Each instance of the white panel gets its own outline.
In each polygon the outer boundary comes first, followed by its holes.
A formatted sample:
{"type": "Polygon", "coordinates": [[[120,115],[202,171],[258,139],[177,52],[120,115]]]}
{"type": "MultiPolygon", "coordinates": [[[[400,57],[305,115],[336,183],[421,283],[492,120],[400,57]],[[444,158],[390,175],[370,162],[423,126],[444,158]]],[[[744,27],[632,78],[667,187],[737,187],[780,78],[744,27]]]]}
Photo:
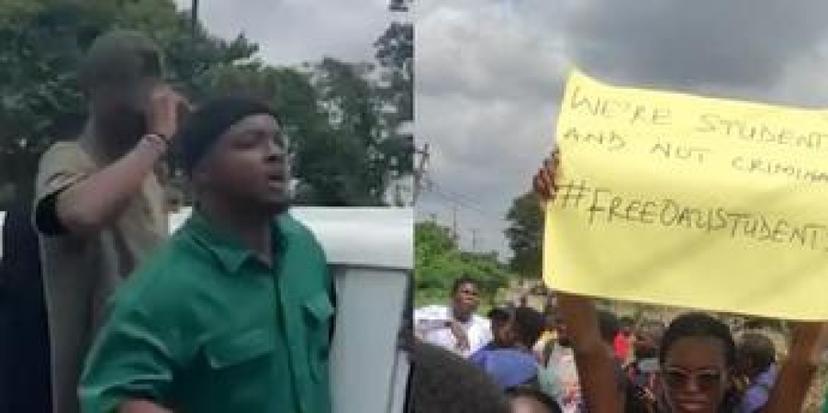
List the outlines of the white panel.
{"type": "Polygon", "coordinates": [[[402,413],[404,410],[407,393],[409,376],[411,365],[409,355],[407,352],[401,350],[397,352],[396,362],[392,384],[392,398],[389,403],[388,413],[402,413]]]}
{"type": "Polygon", "coordinates": [[[351,267],[339,267],[335,270],[337,285],[337,309],[336,328],[331,355],[331,379],[334,413],[399,413],[402,411],[389,408],[402,403],[393,397],[399,382],[395,378],[399,366],[398,362],[397,338],[402,320],[408,272],[351,267]]]}
{"type": "MultiPolygon", "coordinates": [[[[0,211],[0,230],[4,229],[3,228],[3,225],[5,221],[6,212],[4,211],[0,211]]],[[[0,237],[0,258],[2,258],[3,254],[3,244],[2,237],[0,237]]]]}
{"type": "MultiPolygon", "coordinates": [[[[312,230],[324,249],[330,264],[409,269],[413,269],[413,208],[374,208],[352,207],[331,208],[323,207],[295,207],[290,210],[291,215],[306,225],[312,230]]],[[[187,207],[169,216],[169,226],[172,232],[181,225],[191,213],[191,208],[187,207]]]]}

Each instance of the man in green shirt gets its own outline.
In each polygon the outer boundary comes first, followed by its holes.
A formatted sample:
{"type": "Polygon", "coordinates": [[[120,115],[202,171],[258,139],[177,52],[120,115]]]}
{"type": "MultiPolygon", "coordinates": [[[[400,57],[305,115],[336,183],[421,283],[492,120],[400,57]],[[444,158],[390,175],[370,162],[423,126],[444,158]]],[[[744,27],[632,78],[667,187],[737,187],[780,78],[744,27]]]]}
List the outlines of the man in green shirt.
{"type": "Polygon", "coordinates": [[[192,218],[116,293],[110,316],[96,340],[87,361],[79,391],[84,412],[247,412],[326,413],[330,411],[328,356],[334,310],[332,284],[323,251],[310,231],[287,214],[288,204],[287,144],[274,114],[265,106],[247,99],[224,98],[206,104],[189,118],[176,140],[181,143],[182,160],[192,182],[196,205],[192,218]]]}

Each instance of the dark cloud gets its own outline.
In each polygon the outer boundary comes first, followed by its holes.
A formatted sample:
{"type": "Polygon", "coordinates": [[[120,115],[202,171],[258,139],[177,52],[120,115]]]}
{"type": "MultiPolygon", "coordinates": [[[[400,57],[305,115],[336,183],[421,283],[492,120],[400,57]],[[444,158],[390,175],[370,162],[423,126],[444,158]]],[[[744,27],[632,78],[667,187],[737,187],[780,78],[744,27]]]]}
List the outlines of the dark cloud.
{"type": "Polygon", "coordinates": [[[721,89],[723,94],[737,89],[749,95],[762,96],[784,75],[791,62],[813,51],[823,40],[828,29],[823,17],[828,13],[828,1],[731,0],[662,1],[656,0],[622,2],[607,0],[591,0],[573,12],[567,23],[567,37],[572,57],[583,66],[598,74],[626,81],[672,88],[714,90],[721,89]]]}
{"type": "MultiPolygon", "coordinates": [[[[506,256],[510,253],[503,237],[504,216],[513,198],[527,189],[530,177],[551,145],[558,100],[567,68],[574,64],[600,79],[626,84],[799,105],[828,105],[828,26],[823,21],[828,12],[828,2],[807,0],[786,2],[775,0],[635,0],[424,0],[418,3],[416,115],[418,139],[430,142],[434,153],[430,175],[442,188],[462,196],[485,214],[463,205],[457,208],[463,246],[470,246],[470,228],[478,228],[478,249],[496,249],[506,256]]],[[[418,206],[421,219],[435,212],[442,223],[451,223],[453,203],[436,194],[426,194],[418,206]]]]}

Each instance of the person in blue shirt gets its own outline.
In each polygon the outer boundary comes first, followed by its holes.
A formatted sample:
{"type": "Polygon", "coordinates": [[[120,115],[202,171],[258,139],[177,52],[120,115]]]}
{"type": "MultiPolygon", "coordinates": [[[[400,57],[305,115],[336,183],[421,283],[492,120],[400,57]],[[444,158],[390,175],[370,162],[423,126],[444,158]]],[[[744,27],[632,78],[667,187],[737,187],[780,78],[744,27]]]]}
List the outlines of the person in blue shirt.
{"type": "Polygon", "coordinates": [[[742,395],[738,410],[739,413],[753,413],[761,410],[768,401],[770,391],[775,383],[778,370],[776,363],[776,351],[773,342],[767,337],[759,333],[750,332],[744,334],[739,341],[737,349],[737,372],[747,378],[747,387],[742,395]]]}
{"type": "Polygon", "coordinates": [[[470,357],[470,361],[488,373],[489,375],[501,389],[506,390],[517,386],[529,384],[537,384],[538,362],[532,351],[532,347],[539,338],[545,323],[544,316],[539,312],[528,307],[519,307],[514,310],[512,320],[507,324],[512,332],[503,335],[511,334],[514,338],[514,342],[509,346],[479,351],[470,357]]]}

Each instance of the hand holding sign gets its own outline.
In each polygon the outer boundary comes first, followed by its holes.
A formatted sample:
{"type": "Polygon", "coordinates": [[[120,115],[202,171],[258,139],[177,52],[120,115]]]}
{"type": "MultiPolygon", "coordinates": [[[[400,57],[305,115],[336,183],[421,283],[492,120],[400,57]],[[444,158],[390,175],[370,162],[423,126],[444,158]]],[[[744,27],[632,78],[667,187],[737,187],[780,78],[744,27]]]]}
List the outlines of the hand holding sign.
{"type": "Polygon", "coordinates": [[[542,208],[546,206],[546,202],[554,200],[555,193],[557,189],[556,185],[555,176],[559,163],[558,151],[556,149],[543,163],[543,165],[536,174],[533,179],[533,185],[534,191],[542,198],[542,208]]]}

